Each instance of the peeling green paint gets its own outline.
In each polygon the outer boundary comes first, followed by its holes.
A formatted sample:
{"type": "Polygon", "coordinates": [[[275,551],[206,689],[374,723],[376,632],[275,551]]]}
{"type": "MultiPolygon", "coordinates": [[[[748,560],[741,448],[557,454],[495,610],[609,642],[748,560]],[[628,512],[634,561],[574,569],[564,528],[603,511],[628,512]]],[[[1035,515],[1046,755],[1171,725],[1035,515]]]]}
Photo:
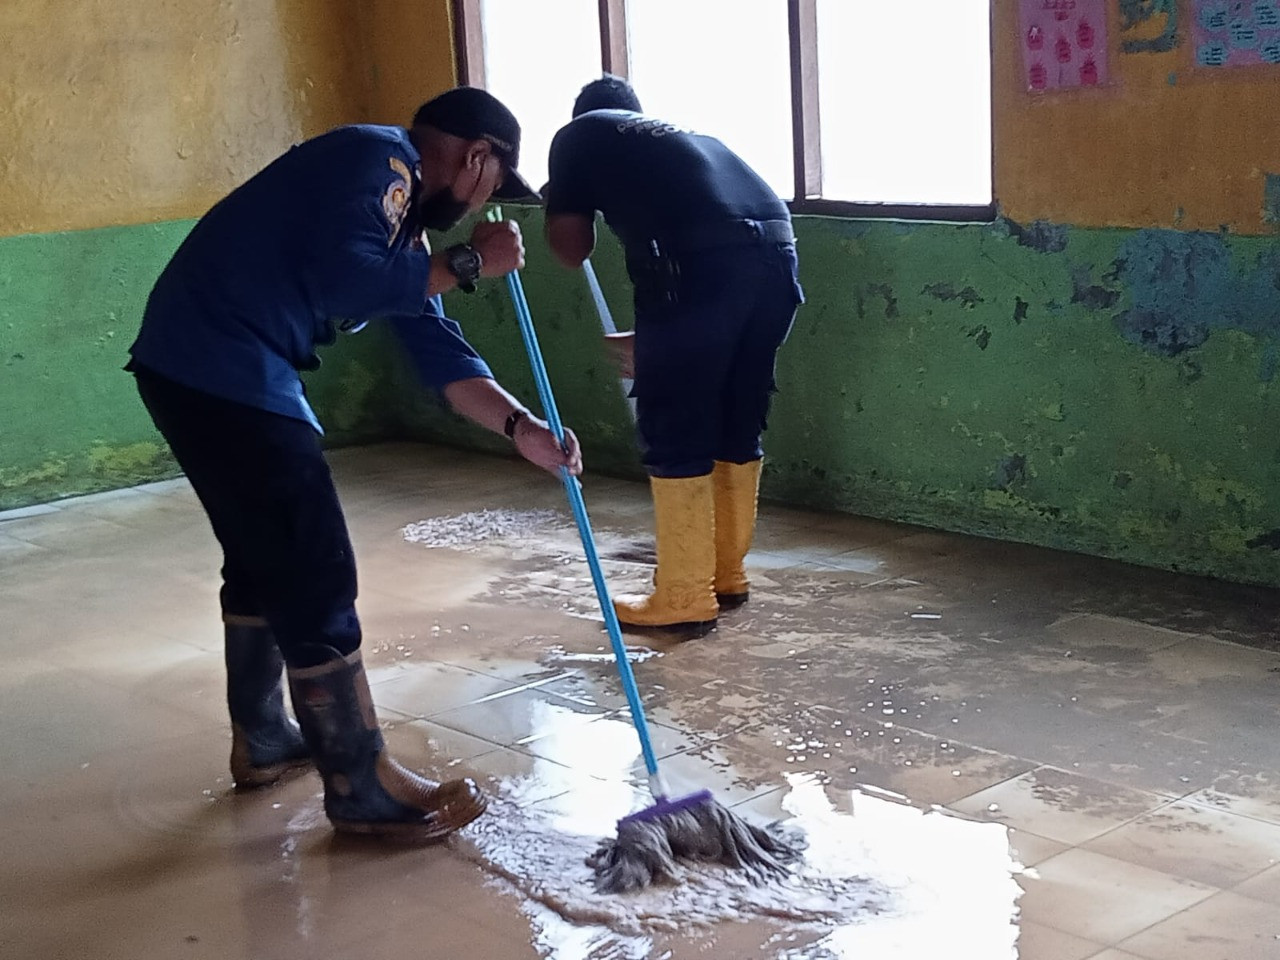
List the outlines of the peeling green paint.
{"type": "MultiPolygon", "coordinates": [[[[1174,359],[1123,338],[1114,317],[1148,295],[1165,296],[1158,285],[1132,288],[1116,266],[1139,231],[1079,229],[1055,225],[906,225],[802,217],[796,224],[807,300],[778,365],[779,390],[766,439],[765,495],[790,502],[839,509],[1249,581],[1280,584],[1280,550],[1267,535],[1280,524],[1280,392],[1256,378],[1271,332],[1257,312],[1253,271],[1275,253],[1274,240],[1231,236],[1215,239],[1234,265],[1235,286],[1222,288],[1244,322],[1217,331],[1174,359]],[[1219,495],[1223,477],[1239,485],[1219,495]]],[[[535,212],[519,212],[529,248],[525,284],[566,421],[579,427],[592,468],[635,473],[629,429],[602,430],[602,422],[626,425],[626,414],[598,344],[597,325],[582,278],[555,267],[537,239],[542,229],[535,212]]],[[[456,296],[447,304],[499,373],[527,402],[537,403],[504,292],[483,307],[456,296]]],[[[594,260],[612,307],[624,327],[629,325],[629,295],[618,251],[606,236],[594,260]]],[[[436,412],[428,418],[409,413],[415,434],[469,442],[436,412]]],[[[1180,296],[1177,270],[1170,274],[1168,296],[1180,296]]],[[[1180,250],[1177,235],[1160,241],[1180,250]]]]}
{"type": "Polygon", "coordinates": [[[68,461],[63,458],[51,458],[32,466],[24,468],[8,466],[0,467],[0,503],[4,503],[3,498],[7,491],[24,489],[60,481],[68,475],[68,461]]]}
{"type": "Polygon", "coordinates": [[[1280,224],[1280,176],[1273,173],[1266,173],[1264,179],[1263,222],[1272,225],[1280,224]]]}
{"type": "MultiPolygon", "coordinates": [[[[807,303],[780,358],[763,490],[768,497],[1246,581],[1280,585],[1280,389],[1266,371],[1277,366],[1280,260],[1274,239],[1032,225],[896,224],[805,218],[796,221],[807,303]],[[1176,356],[1126,335],[1116,316],[1144,312],[1205,333],[1174,337],[1176,356]]],[[[0,241],[0,403],[8,416],[0,435],[0,508],[147,478],[172,470],[120,364],[152,278],[190,225],[182,223],[0,241]]],[[[542,243],[538,212],[516,209],[528,246],[525,286],[563,416],[580,434],[591,473],[640,475],[633,430],[584,280],[554,264],[542,243]]],[[[336,443],[406,436],[509,454],[509,443],[461,422],[421,389],[377,325],[331,349],[307,389],[336,443]]],[[[475,296],[450,295],[445,303],[507,388],[536,409],[536,393],[504,284],[488,283],[475,296]]],[[[606,235],[593,260],[620,329],[633,324],[620,250],[606,235]]]]}
{"type": "Polygon", "coordinates": [[[1250,488],[1239,482],[1229,479],[1214,477],[1203,477],[1194,481],[1191,486],[1195,495],[1201,502],[1223,508],[1232,507],[1250,511],[1261,509],[1266,502],[1262,491],[1250,488]]]}
{"type": "Polygon", "coordinates": [[[160,443],[144,441],[121,446],[114,447],[103,444],[89,450],[88,460],[91,470],[96,474],[108,477],[126,477],[140,475],[144,476],[156,469],[158,462],[170,460],[168,452],[160,443]]]}

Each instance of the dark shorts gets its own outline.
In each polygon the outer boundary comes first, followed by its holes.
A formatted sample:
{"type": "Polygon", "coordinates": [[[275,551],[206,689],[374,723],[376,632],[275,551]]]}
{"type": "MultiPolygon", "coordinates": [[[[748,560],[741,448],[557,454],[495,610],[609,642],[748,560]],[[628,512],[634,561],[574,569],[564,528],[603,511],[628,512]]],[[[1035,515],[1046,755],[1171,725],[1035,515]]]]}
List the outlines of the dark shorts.
{"type": "Polygon", "coordinates": [[[286,661],[301,665],[312,660],[300,652],[305,644],[324,644],[346,655],[360,646],[361,632],[355,609],[357,579],[354,557],[341,507],[315,431],[308,423],[215,397],[183,386],[144,369],[135,369],[139,394],[200,499],[224,552],[222,607],[226,619],[263,619],[270,625],[286,661]]]}
{"type": "Polygon", "coordinates": [[[802,295],[797,279],[797,258],[793,244],[729,248],[680,259],[676,302],[639,285],[636,296],[635,395],[643,462],[650,474],[659,477],[691,477],[711,473],[715,461],[743,463],[762,457],[761,437],[767,422],[778,350],[789,334],[802,295]]]}

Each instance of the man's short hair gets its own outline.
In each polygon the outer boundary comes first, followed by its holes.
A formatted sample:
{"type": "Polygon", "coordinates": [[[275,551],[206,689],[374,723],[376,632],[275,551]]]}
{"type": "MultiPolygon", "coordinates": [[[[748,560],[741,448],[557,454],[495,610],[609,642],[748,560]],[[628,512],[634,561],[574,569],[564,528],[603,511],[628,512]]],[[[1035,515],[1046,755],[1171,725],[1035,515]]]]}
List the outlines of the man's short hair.
{"type": "Polygon", "coordinates": [[[611,109],[641,112],[642,108],[635,91],[626,79],[606,73],[602,78],[592,81],[583,87],[574,104],[573,111],[573,118],[594,110],[611,109]]]}

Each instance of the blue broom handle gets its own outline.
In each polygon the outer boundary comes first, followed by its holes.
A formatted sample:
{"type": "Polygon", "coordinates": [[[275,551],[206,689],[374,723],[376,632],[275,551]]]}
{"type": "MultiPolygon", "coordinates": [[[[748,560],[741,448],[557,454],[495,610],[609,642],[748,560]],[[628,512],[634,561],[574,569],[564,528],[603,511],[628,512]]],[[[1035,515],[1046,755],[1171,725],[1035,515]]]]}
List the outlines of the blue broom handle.
{"type": "MultiPolygon", "coordinates": [[[[658,776],[658,766],[634,674],[629,661],[619,622],[610,597],[596,548],[580,484],[569,472],[566,466],[560,472],[583,546],[614,654],[619,674],[640,743],[646,769],[653,784],[658,776]]],[[[564,427],[560,419],[530,311],[518,271],[511,271],[506,279],[539,396],[549,425],[562,448],[566,448],[564,427]]],[[[501,212],[491,212],[491,219],[501,219],[501,212]]]]}

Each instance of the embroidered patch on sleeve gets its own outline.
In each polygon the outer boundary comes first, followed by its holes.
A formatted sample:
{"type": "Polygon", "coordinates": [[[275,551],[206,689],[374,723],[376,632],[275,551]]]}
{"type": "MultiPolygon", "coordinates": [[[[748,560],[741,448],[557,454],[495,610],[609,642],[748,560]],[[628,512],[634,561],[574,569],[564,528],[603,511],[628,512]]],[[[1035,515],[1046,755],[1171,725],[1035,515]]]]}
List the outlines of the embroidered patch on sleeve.
{"type": "Polygon", "coordinates": [[[395,177],[388,185],[383,195],[382,202],[383,212],[388,224],[389,232],[388,246],[392,246],[397,238],[409,207],[412,188],[412,175],[407,165],[397,157],[390,157],[388,163],[395,177]]]}

